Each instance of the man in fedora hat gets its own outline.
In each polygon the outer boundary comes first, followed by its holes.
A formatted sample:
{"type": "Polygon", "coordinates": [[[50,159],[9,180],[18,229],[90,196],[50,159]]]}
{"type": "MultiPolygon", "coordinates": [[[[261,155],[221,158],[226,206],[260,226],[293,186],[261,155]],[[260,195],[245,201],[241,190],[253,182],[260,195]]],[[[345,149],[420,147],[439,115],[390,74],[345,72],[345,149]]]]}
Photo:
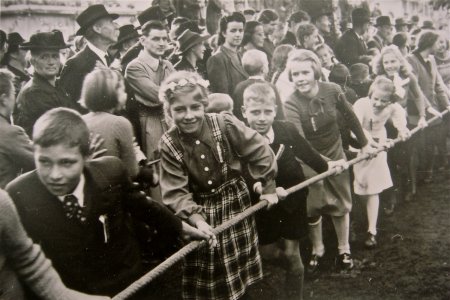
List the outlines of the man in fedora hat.
{"type": "Polygon", "coordinates": [[[113,55],[114,57],[119,59],[123,57],[127,51],[129,49],[139,41],[140,34],[138,32],[135,27],[131,24],[127,24],[122,26],[119,28],[119,35],[118,40],[114,45],[109,48],[112,50],[116,50],[117,52],[113,55]]]}
{"type": "Polygon", "coordinates": [[[396,19],[395,20],[395,28],[397,33],[402,32],[409,32],[409,28],[411,25],[412,24],[408,22],[403,18],[398,18],[396,19]]]}
{"type": "Polygon", "coordinates": [[[31,136],[33,126],[37,119],[48,110],[58,107],[74,107],[73,103],[64,89],[57,80],[61,65],[60,56],[60,50],[70,47],[65,41],[61,32],[55,30],[51,32],[37,33],[31,36],[29,41],[22,44],[19,47],[24,50],[29,50],[31,55],[30,63],[34,68],[33,78],[24,85],[17,97],[17,108],[16,124],[24,128],[27,134],[31,136]]]}
{"type": "Polygon", "coordinates": [[[204,42],[211,36],[207,35],[201,36],[200,34],[190,31],[192,30],[187,29],[178,37],[179,49],[179,53],[182,59],[174,65],[175,69],[179,71],[187,71],[196,72],[200,74],[203,78],[206,78],[206,69],[199,70],[197,62],[202,60],[204,57],[204,53],[206,49],[204,42]]]}
{"type": "Polygon", "coordinates": [[[368,55],[367,48],[364,38],[368,31],[370,23],[370,15],[369,11],[363,8],[357,8],[352,11],[352,20],[353,28],[346,31],[337,42],[335,50],[336,58],[348,67],[356,63],[360,62],[368,64],[371,60],[372,56],[368,55]]]}
{"type": "MultiPolygon", "coordinates": [[[[141,29],[142,26],[146,23],[153,20],[160,21],[165,26],[167,26],[167,19],[165,15],[159,6],[152,6],[143,11],[137,15],[137,19],[140,25],[137,29],[141,29]]],[[[122,58],[121,62],[122,64],[122,70],[124,71],[129,63],[137,57],[143,48],[143,47],[140,41],[138,41],[131,47],[127,51],[122,58]]]]}
{"type": "Polygon", "coordinates": [[[27,51],[18,47],[25,41],[21,35],[17,32],[13,32],[8,34],[7,38],[9,46],[1,64],[6,66],[6,68],[14,74],[14,82],[16,97],[23,85],[29,81],[30,77],[27,70],[26,71],[27,65],[26,55],[27,51]]]}
{"type": "Polygon", "coordinates": [[[80,27],[76,34],[84,36],[86,40],[86,45],[84,49],[69,59],[63,68],[60,79],[62,85],[69,94],[78,111],[86,113],[86,109],[82,108],[78,102],[80,97],[82,86],[85,76],[93,70],[97,66],[108,67],[112,61],[107,51],[110,46],[117,42],[119,32],[118,25],[113,21],[118,18],[118,14],[110,14],[102,4],[88,6],[76,19],[80,27]]]}
{"type": "Polygon", "coordinates": [[[377,32],[376,33],[368,43],[368,47],[369,49],[374,48],[378,49],[380,52],[383,47],[390,45],[392,42],[393,24],[392,24],[389,16],[381,16],[376,19],[376,22],[375,27],[377,28],[377,32]]]}
{"type": "MultiPolygon", "coordinates": [[[[167,27],[159,21],[148,21],[142,28],[142,36],[141,41],[143,48],[137,57],[131,62],[128,65],[125,72],[125,77],[129,86],[130,90],[133,94],[130,105],[139,121],[139,129],[141,146],[148,159],[151,160],[158,158],[158,144],[162,134],[168,129],[164,119],[163,106],[158,96],[159,91],[159,87],[166,77],[175,70],[172,64],[167,60],[162,59],[165,53],[168,45],[168,34],[167,27]]],[[[155,199],[161,199],[160,191],[154,191],[151,196],[155,199]]]]}

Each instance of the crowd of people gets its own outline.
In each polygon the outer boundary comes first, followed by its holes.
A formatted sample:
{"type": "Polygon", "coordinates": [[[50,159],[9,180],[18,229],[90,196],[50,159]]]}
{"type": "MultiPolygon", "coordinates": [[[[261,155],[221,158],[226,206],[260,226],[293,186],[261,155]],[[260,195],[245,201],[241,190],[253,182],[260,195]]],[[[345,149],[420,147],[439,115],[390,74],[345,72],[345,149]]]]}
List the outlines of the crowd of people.
{"type": "MultiPolygon", "coordinates": [[[[326,250],[322,234],[322,216],[330,217],[337,236],[336,269],[345,272],[353,269],[350,241],[352,201],[362,201],[367,209],[367,233],[363,242],[368,249],[376,247],[380,198],[388,204],[385,214],[394,214],[396,206],[414,199],[418,185],[432,182],[435,171],[448,167],[446,142],[450,124],[443,112],[450,109],[450,56],[448,32],[436,30],[428,20],[419,28],[417,15],[410,20],[380,15],[374,19],[366,8],[355,8],[351,13],[352,26],[337,36],[328,10],[311,15],[302,10],[292,12],[284,25],[276,10],[258,8],[228,13],[202,28],[194,15],[168,13],[163,6],[153,6],[136,15],[140,26],[116,24],[117,17],[100,4],[89,6],[75,18],[80,27],[70,45],[59,30],[35,33],[26,41],[19,32],[0,33],[0,299],[108,299],[124,289],[185,242],[193,239],[206,240],[208,246],[188,255],[183,262],[182,299],[248,299],[248,287],[263,278],[262,254],[278,249],[286,261],[285,292],[297,299],[302,299],[305,273],[317,276],[326,250]],[[214,229],[259,201],[267,201],[269,207],[217,236],[214,229]],[[290,195],[286,189],[332,168],[336,174],[290,195]],[[349,168],[347,160],[367,153],[372,158],[349,168]],[[396,137],[403,141],[390,151],[375,155],[378,149],[389,146],[396,137]],[[301,253],[301,243],[309,238],[312,253],[301,253]],[[277,36],[280,26],[286,25],[284,36],[277,36]],[[411,128],[423,128],[412,137],[411,128]],[[427,123],[432,116],[439,117],[437,122],[427,123]]],[[[136,295],[136,299],[158,298],[158,290],[153,286],[136,295]]]]}

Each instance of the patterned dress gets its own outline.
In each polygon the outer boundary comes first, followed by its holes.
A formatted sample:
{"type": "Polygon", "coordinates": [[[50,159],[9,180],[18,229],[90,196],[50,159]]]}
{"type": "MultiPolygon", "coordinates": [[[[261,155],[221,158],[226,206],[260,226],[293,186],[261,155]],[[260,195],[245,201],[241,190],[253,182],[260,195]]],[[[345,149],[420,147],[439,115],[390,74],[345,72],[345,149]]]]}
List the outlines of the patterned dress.
{"type": "MultiPolygon", "coordinates": [[[[164,203],[170,206],[181,219],[189,220],[194,214],[200,214],[213,228],[232,218],[251,206],[250,196],[245,182],[240,173],[242,166],[239,161],[241,159],[247,162],[253,176],[265,182],[265,192],[274,192],[275,163],[273,153],[260,135],[245,126],[233,117],[211,114],[205,114],[201,135],[193,139],[188,138],[175,127],[170,130],[161,138],[161,186],[164,203]]],[[[218,244],[214,249],[204,248],[187,256],[184,263],[183,281],[183,299],[239,299],[245,292],[247,287],[262,278],[261,260],[258,250],[258,240],[254,218],[250,217],[218,236],[218,244]]]]}

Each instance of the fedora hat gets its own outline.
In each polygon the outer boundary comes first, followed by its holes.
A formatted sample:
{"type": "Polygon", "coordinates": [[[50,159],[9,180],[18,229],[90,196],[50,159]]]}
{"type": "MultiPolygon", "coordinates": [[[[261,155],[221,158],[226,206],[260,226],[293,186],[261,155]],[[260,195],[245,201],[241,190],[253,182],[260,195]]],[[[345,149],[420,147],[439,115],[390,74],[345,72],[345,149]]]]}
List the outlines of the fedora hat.
{"type": "Polygon", "coordinates": [[[435,28],[433,22],[428,20],[424,20],[426,21],[423,21],[422,29],[435,30],[435,28]]]}
{"type": "Polygon", "coordinates": [[[376,19],[376,24],[374,25],[375,27],[388,26],[393,26],[393,24],[392,24],[389,16],[381,16],[376,19]]]}
{"type": "Polygon", "coordinates": [[[120,16],[117,14],[110,14],[102,4],[95,4],[97,5],[92,5],[88,7],[82,12],[77,16],[76,20],[80,27],[76,33],[76,35],[83,35],[88,27],[92,25],[97,21],[102,18],[110,17],[114,20],[120,16]]]}
{"type": "Polygon", "coordinates": [[[18,50],[20,45],[24,42],[25,42],[24,38],[17,32],[11,32],[13,33],[9,33],[7,37],[7,41],[9,46],[8,49],[8,53],[14,52],[18,50]]]}
{"type": "Polygon", "coordinates": [[[20,49],[28,50],[39,49],[51,49],[56,50],[68,48],[71,46],[67,44],[66,45],[62,32],[57,30],[54,30],[50,32],[40,32],[32,35],[29,41],[24,43],[19,46],[20,49]]]}
{"type": "Polygon", "coordinates": [[[395,19],[395,26],[408,26],[412,24],[408,22],[403,18],[399,18],[395,19]]]}
{"type": "Polygon", "coordinates": [[[370,13],[367,9],[361,8],[355,8],[352,12],[352,24],[359,24],[370,23],[370,13]]]}
{"type": "Polygon", "coordinates": [[[119,28],[119,33],[118,40],[115,45],[115,46],[119,46],[120,45],[126,41],[140,36],[135,27],[131,24],[127,24],[122,26],[119,28]]]}
{"type": "Polygon", "coordinates": [[[175,31],[175,36],[178,37],[184,32],[184,31],[189,30],[196,33],[201,34],[204,30],[204,28],[201,28],[196,20],[190,20],[179,24],[179,26],[175,31]]]}
{"type": "Polygon", "coordinates": [[[17,32],[13,32],[8,34],[7,39],[9,46],[18,46],[22,44],[26,40],[17,32]]]}
{"type": "Polygon", "coordinates": [[[179,49],[178,54],[182,54],[184,53],[195,46],[205,41],[206,40],[210,37],[209,35],[205,35],[203,36],[188,29],[187,29],[179,36],[177,40],[179,44],[179,49]]]}
{"type": "Polygon", "coordinates": [[[155,20],[159,21],[163,21],[167,19],[160,6],[152,6],[143,11],[137,15],[137,19],[140,25],[141,26],[142,26],[149,21],[155,20]]]}

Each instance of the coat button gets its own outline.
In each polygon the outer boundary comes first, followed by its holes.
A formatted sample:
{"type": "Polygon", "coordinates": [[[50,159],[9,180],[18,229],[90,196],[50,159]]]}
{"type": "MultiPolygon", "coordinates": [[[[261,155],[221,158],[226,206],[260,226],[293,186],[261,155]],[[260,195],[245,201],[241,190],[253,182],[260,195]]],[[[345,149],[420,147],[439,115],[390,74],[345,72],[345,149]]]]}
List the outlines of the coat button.
{"type": "Polygon", "coordinates": [[[210,180],[209,179],[207,183],[209,184],[207,185],[212,185],[212,181],[210,180]]]}
{"type": "Polygon", "coordinates": [[[198,141],[197,139],[195,142],[196,145],[199,145],[200,143],[199,139],[198,141]]]}
{"type": "Polygon", "coordinates": [[[200,157],[201,159],[205,159],[205,155],[203,154],[201,154],[200,157]]]}
{"type": "Polygon", "coordinates": [[[213,194],[216,190],[217,189],[212,189],[211,191],[213,194]]]}
{"type": "Polygon", "coordinates": [[[208,169],[210,168],[206,167],[205,166],[204,171],[208,172],[210,170],[208,169]]]}

